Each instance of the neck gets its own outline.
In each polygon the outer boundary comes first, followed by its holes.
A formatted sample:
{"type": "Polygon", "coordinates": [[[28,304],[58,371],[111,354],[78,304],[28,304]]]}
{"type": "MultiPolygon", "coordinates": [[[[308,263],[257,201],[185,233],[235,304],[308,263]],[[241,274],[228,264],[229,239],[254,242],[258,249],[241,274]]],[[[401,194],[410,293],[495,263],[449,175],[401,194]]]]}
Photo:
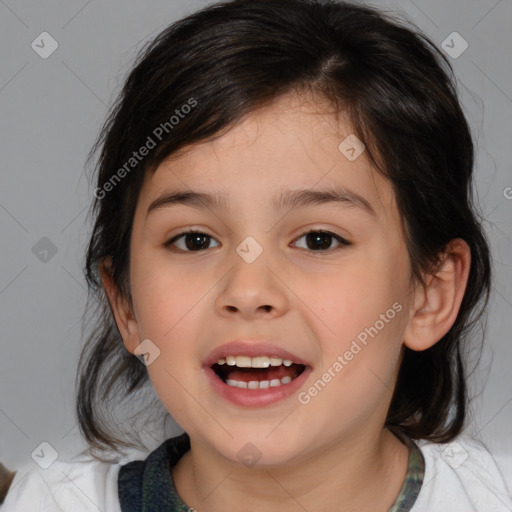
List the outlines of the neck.
{"type": "Polygon", "coordinates": [[[362,510],[387,511],[394,502],[403,484],[408,466],[408,448],[385,428],[377,436],[366,433],[329,445],[322,451],[289,465],[262,468],[256,467],[248,468],[209,452],[191,441],[191,450],[184,455],[172,471],[176,488],[181,498],[198,512],[238,512],[243,502],[245,509],[257,512],[278,509],[282,512],[341,510],[345,512],[353,512],[362,510]]]}

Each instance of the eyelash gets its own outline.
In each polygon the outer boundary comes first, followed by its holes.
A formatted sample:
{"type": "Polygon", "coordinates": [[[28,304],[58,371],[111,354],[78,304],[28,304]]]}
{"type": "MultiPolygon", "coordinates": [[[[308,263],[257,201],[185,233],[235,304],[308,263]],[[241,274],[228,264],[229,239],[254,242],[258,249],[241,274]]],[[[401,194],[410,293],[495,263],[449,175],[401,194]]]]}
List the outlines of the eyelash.
{"type": "MultiPolygon", "coordinates": [[[[312,233],[317,234],[330,235],[334,240],[338,241],[340,245],[334,248],[323,250],[314,250],[304,249],[310,252],[316,253],[321,252],[331,252],[342,249],[344,247],[352,245],[352,243],[340,236],[330,231],[318,229],[313,229],[304,233],[295,240],[298,240],[307,235],[312,233]]],[[[200,249],[197,251],[192,251],[174,248],[172,246],[177,240],[189,234],[197,234],[204,235],[210,239],[214,238],[199,230],[192,229],[181,233],[164,243],[164,247],[176,252],[201,252],[207,249],[200,249]]]]}

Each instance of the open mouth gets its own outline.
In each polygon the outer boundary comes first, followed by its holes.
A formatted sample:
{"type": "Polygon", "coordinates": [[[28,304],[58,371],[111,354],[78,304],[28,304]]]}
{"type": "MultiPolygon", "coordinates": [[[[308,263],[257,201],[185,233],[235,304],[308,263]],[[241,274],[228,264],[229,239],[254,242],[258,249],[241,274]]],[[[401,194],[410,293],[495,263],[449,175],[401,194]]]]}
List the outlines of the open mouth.
{"type": "Polygon", "coordinates": [[[220,359],[215,363],[211,367],[219,379],[229,386],[245,389],[250,389],[254,390],[285,385],[291,382],[304,372],[305,365],[292,362],[294,361],[268,356],[259,356],[255,357],[243,356],[228,356],[220,359]]]}

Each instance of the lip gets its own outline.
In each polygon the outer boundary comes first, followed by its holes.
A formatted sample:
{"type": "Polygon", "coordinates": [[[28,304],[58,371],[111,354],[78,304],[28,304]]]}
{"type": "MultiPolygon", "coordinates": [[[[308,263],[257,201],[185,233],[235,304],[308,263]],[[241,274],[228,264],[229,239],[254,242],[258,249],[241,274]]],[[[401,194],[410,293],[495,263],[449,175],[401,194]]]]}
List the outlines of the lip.
{"type": "Polygon", "coordinates": [[[205,360],[203,364],[203,369],[212,388],[222,398],[236,405],[246,407],[260,407],[276,403],[297,393],[312,372],[312,367],[303,359],[288,351],[267,342],[242,340],[237,340],[218,347],[213,350],[205,360]],[[229,355],[255,357],[264,355],[284,359],[289,359],[295,363],[304,365],[304,370],[300,375],[290,382],[279,386],[252,390],[246,388],[242,389],[227,385],[216,374],[212,367],[220,358],[224,358],[229,355]]]}
{"type": "Polygon", "coordinates": [[[204,367],[206,375],[214,391],[224,399],[236,405],[246,407],[260,407],[272,404],[296,394],[308,378],[312,371],[311,367],[306,366],[303,372],[297,377],[289,383],[275,387],[271,387],[263,389],[258,389],[252,390],[233,387],[226,384],[219,378],[211,367],[204,367]]]}
{"type": "Polygon", "coordinates": [[[248,356],[250,357],[265,356],[291,360],[295,363],[309,366],[307,362],[298,356],[279,347],[268,342],[244,340],[236,340],[215,348],[207,357],[203,363],[203,367],[210,367],[220,359],[230,355],[235,356],[248,356]]]}

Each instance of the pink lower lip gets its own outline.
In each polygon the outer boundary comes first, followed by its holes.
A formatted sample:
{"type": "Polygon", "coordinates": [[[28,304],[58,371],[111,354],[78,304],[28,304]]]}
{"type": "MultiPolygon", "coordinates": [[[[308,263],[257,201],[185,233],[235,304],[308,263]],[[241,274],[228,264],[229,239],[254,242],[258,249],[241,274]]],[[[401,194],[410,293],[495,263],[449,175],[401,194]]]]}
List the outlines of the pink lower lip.
{"type": "Polygon", "coordinates": [[[226,384],[218,377],[212,368],[208,367],[203,367],[214,391],[223,398],[232,403],[240,406],[249,407],[259,407],[275,403],[297,393],[308,377],[311,372],[311,368],[306,366],[303,372],[293,380],[287,384],[269,388],[252,390],[233,387],[226,384]]]}

